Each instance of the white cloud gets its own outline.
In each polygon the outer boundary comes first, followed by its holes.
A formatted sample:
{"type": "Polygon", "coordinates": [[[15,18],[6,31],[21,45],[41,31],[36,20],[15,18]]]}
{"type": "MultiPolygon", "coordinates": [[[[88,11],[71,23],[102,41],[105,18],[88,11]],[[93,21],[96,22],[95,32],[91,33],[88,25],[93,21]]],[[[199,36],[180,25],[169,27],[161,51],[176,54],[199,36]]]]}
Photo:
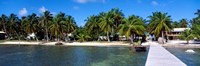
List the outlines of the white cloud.
{"type": "Polygon", "coordinates": [[[19,13],[20,16],[24,16],[27,15],[28,11],[27,12],[26,8],[24,8],[20,10],[19,13]]]}
{"type": "Polygon", "coordinates": [[[105,0],[73,0],[78,3],[82,3],[83,5],[83,3],[94,2],[100,2],[105,3],[107,1],[105,0]]]}
{"type": "Polygon", "coordinates": [[[80,9],[80,7],[76,6],[74,6],[73,9],[76,10],[80,9]]]}
{"type": "Polygon", "coordinates": [[[38,11],[41,13],[45,12],[45,11],[49,9],[46,9],[43,5],[41,8],[40,7],[38,11]]]}
{"type": "Polygon", "coordinates": [[[154,5],[158,5],[160,4],[156,1],[152,1],[151,4],[154,5]]]}

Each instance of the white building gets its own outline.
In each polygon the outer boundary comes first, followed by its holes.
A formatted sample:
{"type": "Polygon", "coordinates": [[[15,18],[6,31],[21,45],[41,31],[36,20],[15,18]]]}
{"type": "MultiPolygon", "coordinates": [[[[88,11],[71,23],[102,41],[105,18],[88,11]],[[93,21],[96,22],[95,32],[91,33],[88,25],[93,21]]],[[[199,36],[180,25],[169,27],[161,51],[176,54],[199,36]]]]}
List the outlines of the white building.
{"type": "Polygon", "coordinates": [[[174,29],[170,32],[167,32],[166,35],[169,40],[175,40],[179,39],[179,37],[181,33],[182,32],[183,32],[187,29],[191,29],[189,28],[172,28],[174,29]]]}

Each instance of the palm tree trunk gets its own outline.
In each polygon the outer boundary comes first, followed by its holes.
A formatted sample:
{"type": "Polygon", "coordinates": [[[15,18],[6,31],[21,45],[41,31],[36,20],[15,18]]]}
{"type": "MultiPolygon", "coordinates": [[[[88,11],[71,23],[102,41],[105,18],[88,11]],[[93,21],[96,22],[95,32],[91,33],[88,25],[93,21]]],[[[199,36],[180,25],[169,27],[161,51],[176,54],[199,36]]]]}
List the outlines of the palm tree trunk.
{"type": "Polygon", "coordinates": [[[162,38],[164,38],[164,34],[162,30],[162,38]]]}
{"type": "Polygon", "coordinates": [[[48,34],[48,30],[46,26],[46,39],[47,43],[49,39],[48,34]]]}
{"type": "Polygon", "coordinates": [[[107,30],[107,36],[108,42],[110,42],[109,33],[107,30]]]}
{"type": "Polygon", "coordinates": [[[37,37],[38,36],[35,37],[37,42],[39,41],[37,37]]]}
{"type": "Polygon", "coordinates": [[[17,35],[19,43],[20,45],[20,41],[21,41],[18,33],[17,32],[17,31],[14,32],[18,34],[17,35]]]}
{"type": "Polygon", "coordinates": [[[113,41],[114,39],[114,30],[113,25],[111,29],[112,33],[111,31],[112,39],[113,41]]]}
{"type": "Polygon", "coordinates": [[[47,22],[45,20],[45,24],[46,36],[46,41],[48,42],[49,39],[48,35],[48,31],[47,22]]]}
{"type": "Polygon", "coordinates": [[[61,41],[58,39],[60,38],[57,34],[57,42],[61,41]]]}
{"type": "Polygon", "coordinates": [[[97,31],[97,35],[98,37],[97,41],[100,41],[99,35],[99,31],[97,31]]]}
{"type": "Polygon", "coordinates": [[[129,38],[131,42],[132,45],[133,43],[133,35],[131,34],[130,38],[129,38]]]}
{"type": "Polygon", "coordinates": [[[69,42],[69,38],[68,33],[66,34],[67,38],[67,42],[69,42]]]}
{"type": "Polygon", "coordinates": [[[162,42],[164,45],[164,32],[162,30],[162,42]]]}

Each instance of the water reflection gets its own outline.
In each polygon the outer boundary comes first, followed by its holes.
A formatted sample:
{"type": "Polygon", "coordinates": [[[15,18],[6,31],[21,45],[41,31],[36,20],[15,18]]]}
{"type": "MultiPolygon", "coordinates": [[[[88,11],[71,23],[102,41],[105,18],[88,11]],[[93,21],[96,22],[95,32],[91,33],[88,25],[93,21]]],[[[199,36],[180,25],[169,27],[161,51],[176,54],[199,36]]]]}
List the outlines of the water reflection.
{"type": "Polygon", "coordinates": [[[132,51],[129,47],[76,47],[58,46],[21,46],[5,45],[1,45],[0,48],[0,66],[43,66],[144,66],[144,65],[146,61],[147,54],[148,52],[137,53],[132,51]]]}

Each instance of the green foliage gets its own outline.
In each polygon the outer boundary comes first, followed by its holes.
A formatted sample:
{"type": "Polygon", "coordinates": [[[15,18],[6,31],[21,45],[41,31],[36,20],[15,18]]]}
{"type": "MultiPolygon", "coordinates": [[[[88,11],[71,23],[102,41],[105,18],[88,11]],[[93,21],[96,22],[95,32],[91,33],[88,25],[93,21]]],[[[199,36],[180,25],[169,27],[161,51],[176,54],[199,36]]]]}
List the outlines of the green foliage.
{"type": "MultiPolygon", "coordinates": [[[[200,10],[199,10],[194,14],[198,16],[194,18],[190,21],[186,19],[182,19],[178,22],[173,22],[172,24],[171,18],[167,13],[157,12],[153,12],[153,14],[149,16],[149,20],[147,21],[138,16],[133,15],[128,17],[129,18],[125,18],[123,13],[122,10],[121,10],[117,8],[113,8],[107,12],[102,12],[96,15],[93,15],[87,18],[84,27],[78,27],[73,17],[64,13],[61,12],[54,16],[49,12],[51,11],[46,11],[39,16],[38,16],[34,13],[27,16],[23,16],[21,19],[19,18],[14,14],[13,13],[8,16],[2,14],[0,18],[0,30],[2,30],[5,32],[9,39],[25,39],[29,33],[34,33],[38,35],[36,36],[41,38],[39,39],[44,39],[48,40],[50,36],[51,37],[50,41],[51,40],[56,38],[63,39],[66,37],[69,37],[68,34],[72,34],[71,38],[72,37],[76,39],[76,40],[81,39],[78,41],[94,40],[98,40],[99,36],[103,36],[107,35],[107,38],[114,37],[112,38],[117,38],[112,36],[124,35],[130,38],[134,37],[131,35],[140,35],[138,36],[144,35],[145,30],[146,30],[157,37],[161,36],[161,32],[162,33],[166,31],[171,31],[172,28],[180,28],[180,27],[184,28],[191,24],[190,28],[191,28],[189,32],[191,32],[194,37],[200,39],[200,10]]],[[[187,33],[182,35],[184,36],[189,36],[187,33]]],[[[190,40],[190,36],[189,39],[184,39],[186,40],[190,40]]],[[[110,41],[110,39],[107,40],[110,41]]]]}
{"type": "Polygon", "coordinates": [[[198,16],[192,19],[194,20],[191,21],[191,26],[192,24],[191,28],[192,32],[195,37],[195,38],[200,39],[200,10],[196,10],[198,11],[194,14],[198,16]]]}
{"type": "Polygon", "coordinates": [[[139,35],[143,35],[145,30],[144,26],[144,22],[142,18],[138,16],[132,15],[131,17],[130,15],[128,19],[124,19],[124,23],[122,24],[120,24],[119,28],[121,29],[119,31],[120,35],[127,35],[125,36],[130,37],[130,35],[134,33],[135,34],[139,35]]]}
{"type": "Polygon", "coordinates": [[[24,30],[28,33],[32,33],[37,32],[38,26],[38,22],[39,24],[38,18],[34,12],[33,14],[26,16],[28,17],[23,17],[22,20],[22,27],[24,27],[23,30],[24,30]]]}
{"type": "Polygon", "coordinates": [[[91,38],[87,31],[82,27],[78,27],[78,28],[74,33],[73,31],[74,38],[80,42],[83,42],[89,40],[91,38]]]}
{"type": "Polygon", "coordinates": [[[200,25],[198,24],[193,24],[191,28],[192,32],[195,37],[195,38],[200,39],[200,25]]]}
{"type": "Polygon", "coordinates": [[[88,36],[90,35],[80,33],[77,37],[78,37],[78,41],[81,42],[83,42],[92,37],[88,36]]]}
{"type": "Polygon", "coordinates": [[[176,21],[172,22],[172,27],[175,28],[187,28],[188,24],[188,20],[186,19],[182,19],[178,22],[176,21]]]}
{"type": "Polygon", "coordinates": [[[139,40],[138,40],[135,45],[138,46],[142,45],[141,44],[141,41],[139,40]]]}
{"type": "Polygon", "coordinates": [[[185,31],[181,33],[180,38],[187,41],[187,44],[189,40],[194,39],[195,36],[194,35],[191,30],[187,29],[185,31]]]}
{"type": "Polygon", "coordinates": [[[3,29],[4,33],[5,31],[7,35],[7,27],[8,17],[6,15],[2,14],[2,16],[0,18],[0,24],[1,28],[0,26],[1,30],[3,29]]]}
{"type": "Polygon", "coordinates": [[[132,44],[133,42],[133,35],[132,37],[133,34],[138,35],[144,35],[144,31],[146,30],[144,26],[144,21],[141,17],[133,15],[131,16],[129,16],[128,19],[124,19],[122,24],[119,25],[119,33],[120,35],[124,35],[129,38],[130,38],[131,42],[132,44]]]}
{"type": "Polygon", "coordinates": [[[161,33],[161,32],[168,31],[169,32],[172,28],[171,21],[172,23],[171,18],[171,17],[166,14],[168,13],[156,12],[152,12],[154,13],[150,16],[148,17],[150,18],[149,22],[150,22],[148,26],[148,31],[152,34],[153,34],[157,37],[159,37],[161,33]]]}
{"type": "Polygon", "coordinates": [[[92,35],[91,39],[92,37],[95,41],[96,37],[97,39],[98,37],[102,31],[100,28],[99,23],[100,23],[100,19],[99,21],[100,17],[98,16],[93,15],[89,17],[88,17],[86,21],[87,21],[85,26],[84,27],[84,28],[91,37],[92,35]]]}
{"type": "Polygon", "coordinates": [[[76,29],[76,25],[75,22],[72,17],[67,15],[66,17],[65,13],[59,12],[61,13],[57,14],[55,18],[53,18],[52,22],[51,22],[49,27],[48,28],[52,36],[54,36],[58,39],[62,38],[60,37],[65,38],[64,33],[67,34],[72,32],[76,29]]]}
{"type": "Polygon", "coordinates": [[[175,28],[180,28],[180,26],[179,22],[175,21],[173,22],[172,23],[172,27],[175,28]]]}
{"type": "Polygon", "coordinates": [[[181,19],[180,22],[179,26],[180,24],[180,28],[187,28],[188,23],[187,19],[181,19]]]}
{"type": "Polygon", "coordinates": [[[48,11],[45,11],[39,19],[40,21],[39,25],[40,25],[41,28],[42,26],[41,30],[42,28],[45,33],[45,36],[48,43],[49,37],[49,35],[48,37],[49,33],[48,29],[50,22],[51,22],[53,18],[52,14],[48,11]]]}

